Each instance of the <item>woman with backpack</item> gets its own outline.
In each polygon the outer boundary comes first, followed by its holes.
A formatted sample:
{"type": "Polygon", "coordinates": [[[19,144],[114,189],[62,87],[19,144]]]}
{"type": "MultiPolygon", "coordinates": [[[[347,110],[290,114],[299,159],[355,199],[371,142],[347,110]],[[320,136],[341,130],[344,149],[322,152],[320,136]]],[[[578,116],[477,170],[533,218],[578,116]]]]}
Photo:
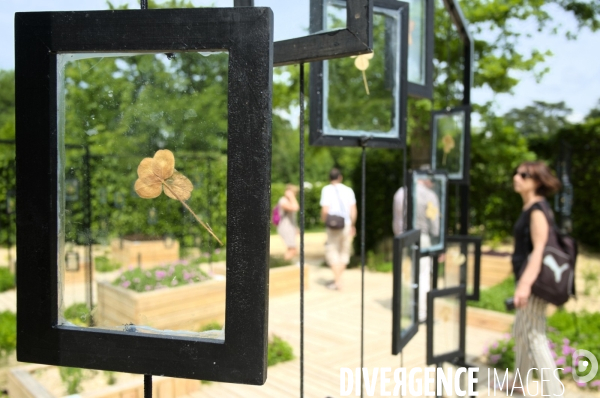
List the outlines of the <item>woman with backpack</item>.
{"type": "Polygon", "coordinates": [[[284,256],[284,260],[290,260],[295,257],[297,253],[296,244],[297,226],[296,219],[296,215],[299,210],[299,204],[296,197],[299,188],[291,184],[287,184],[284,196],[280,198],[276,207],[274,210],[273,219],[277,227],[277,231],[284,241],[287,247],[287,250],[284,256]],[[278,218],[278,222],[276,224],[274,220],[278,218]],[[274,214],[276,210],[279,214],[274,214]]]}
{"type": "Polygon", "coordinates": [[[550,351],[546,335],[546,319],[545,314],[548,301],[532,293],[532,287],[542,272],[543,262],[548,262],[544,253],[549,240],[549,235],[555,233],[552,211],[545,197],[557,192],[562,185],[543,162],[523,162],[513,173],[513,189],[522,196],[523,204],[522,211],[514,227],[514,251],[512,257],[512,264],[516,282],[516,289],[514,295],[514,306],[517,308],[513,333],[515,339],[516,365],[520,378],[515,384],[515,391],[525,392],[519,384],[533,377],[529,369],[538,368],[538,377],[544,380],[543,392],[552,396],[563,396],[564,387],[559,381],[555,363],[550,351]],[[542,376],[540,369],[544,369],[542,376]]]}

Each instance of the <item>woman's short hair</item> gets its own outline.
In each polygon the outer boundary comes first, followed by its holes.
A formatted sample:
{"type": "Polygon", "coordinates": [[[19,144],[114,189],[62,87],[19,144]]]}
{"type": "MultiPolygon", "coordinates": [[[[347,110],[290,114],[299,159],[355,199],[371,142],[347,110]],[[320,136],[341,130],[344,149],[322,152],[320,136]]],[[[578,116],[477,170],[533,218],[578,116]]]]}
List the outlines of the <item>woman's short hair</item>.
{"type": "Polygon", "coordinates": [[[549,196],[559,191],[562,185],[557,177],[555,177],[551,169],[544,163],[540,161],[523,162],[520,166],[524,166],[533,179],[539,183],[538,187],[536,189],[536,194],[544,196],[549,196]]]}

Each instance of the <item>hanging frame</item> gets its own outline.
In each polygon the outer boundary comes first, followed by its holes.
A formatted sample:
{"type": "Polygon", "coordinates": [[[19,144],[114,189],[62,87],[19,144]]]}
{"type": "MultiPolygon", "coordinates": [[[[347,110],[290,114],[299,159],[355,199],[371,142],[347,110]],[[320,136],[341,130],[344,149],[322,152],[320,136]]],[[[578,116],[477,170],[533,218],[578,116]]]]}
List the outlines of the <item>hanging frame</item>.
{"type": "MultiPolygon", "coordinates": [[[[359,59],[333,60],[331,64],[343,72],[345,63],[346,71],[351,70],[353,88],[366,100],[362,103],[354,102],[357,109],[335,110],[336,115],[352,114],[361,117],[363,121],[377,119],[377,124],[371,127],[377,128],[383,125],[386,130],[367,130],[361,127],[345,126],[347,120],[334,121],[329,116],[329,111],[339,102],[331,101],[329,61],[311,63],[310,76],[310,126],[309,141],[312,146],[361,146],[387,148],[404,148],[406,143],[407,93],[408,4],[394,0],[374,0],[373,14],[383,16],[385,25],[381,27],[374,27],[374,32],[380,30],[383,47],[375,48],[373,56],[383,53],[384,57],[373,60],[370,54],[361,60],[368,70],[370,64],[383,66],[382,77],[375,82],[384,91],[389,91],[393,102],[389,109],[389,115],[377,118],[372,114],[370,119],[365,116],[372,96],[368,90],[368,80],[365,69],[358,70],[359,59]],[[392,22],[397,19],[397,26],[392,22]],[[390,127],[385,127],[389,121],[390,127]]],[[[344,5],[345,1],[329,0],[329,4],[340,7],[344,5]]],[[[337,89],[347,89],[338,84],[337,89]]],[[[376,37],[374,46],[378,46],[376,37]]],[[[388,102],[390,97],[383,97],[388,102]]]]}
{"type": "Polygon", "coordinates": [[[426,98],[431,99],[433,96],[433,66],[434,44],[434,20],[435,16],[434,11],[435,7],[434,0],[406,0],[410,4],[409,21],[409,32],[407,77],[408,85],[408,95],[417,98],[426,98]]]}
{"type": "Polygon", "coordinates": [[[420,231],[416,230],[413,230],[402,233],[394,238],[393,256],[393,287],[392,310],[392,354],[397,355],[417,333],[419,324],[418,318],[419,276],[420,250],[420,231]],[[408,249],[410,253],[411,267],[408,279],[404,268],[404,249],[408,249]],[[402,326],[403,320],[406,318],[406,314],[410,314],[411,319],[408,325],[402,326]],[[408,306],[405,300],[409,300],[408,306]]]}
{"type": "Polygon", "coordinates": [[[18,197],[32,199],[20,201],[17,209],[18,230],[17,357],[19,361],[65,366],[259,385],[266,381],[267,356],[268,271],[271,143],[272,36],[273,18],[269,8],[221,9],[188,9],[23,13],[15,14],[16,60],[16,136],[18,197]],[[227,240],[230,244],[226,262],[236,265],[227,269],[225,340],[219,340],[132,332],[132,328],[122,331],[59,325],[58,301],[59,297],[58,273],[59,185],[62,181],[59,171],[58,103],[57,92],[58,54],[85,52],[156,53],[205,50],[229,51],[228,121],[227,240]],[[253,188],[251,193],[245,188],[250,181],[253,188]]]}
{"type": "MultiPolygon", "coordinates": [[[[334,30],[326,30],[324,24],[326,0],[310,0],[310,35],[286,40],[274,42],[274,66],[279,66],[303,63],[350,56],[372,52],[372,24],[373,0],[347,0],[346,27],[334,30]]],[[[234,7],[254,7],[255,0],[234,0],[234,7]]]]}
{"type": "MultiPolygon", "coordinates": [[[[438,364],[444,362],[456,363],[465,359],[466,315],[465,286],[461,286],[440,290],[432,290],[427,293],[427,331],[426,354],[426,361],[427,365],[438,364]],[[454,319],[457,333],[456,338],[456,348],[441,352],[437,352],[435,339],[437,335],[435,327],[441,327],[443,323],[448,321],[448,310],[447,306],[438,312],[435,307],[437,301],[442,302],[448,298],[456,300],[458,307],[458,313],[456,319],[454,319]],[[444,318],[440,321],[436,316],[444,318]]],[[[441,334],[445,336],[451,333],[446,324],[441,334]]]]}
{"type": "Polygon", "coordinates": [[[433,170],[442,170],[446,171],[449,180],[454,183],[469,185],[470,155],[470,106],[460,106],[458,107],[445,109],[432,112],[431,125],[431,166],[433,170]]]}
{"type": "Polygon", "coordinates": [[[457,235],[447,236],[447,245],[454,244],[460,244],[460,254],[464,257],[464,262],[461,266],[460,280],[460,284],[465,285],[466,292],[465,293],[466,300],[478,301],[480,298],[481,261],[481,252],[482,238],[480,237],[457,235]],[[472,250],[468,249],[472,246],[472,250]]]}
{"type": "Polygon", "coordinates": [[[407,214],[408,226],[409,229],[419,229],[421,232],[421,239],[420,250],[421,256],[426,255],[432,255],[441,253],[445,250],[446,238],[447,213],[446,208],[448,189],[448,179],[446,173],[442,171],[436,171],[414,170],[408,180],[407,214]]]}

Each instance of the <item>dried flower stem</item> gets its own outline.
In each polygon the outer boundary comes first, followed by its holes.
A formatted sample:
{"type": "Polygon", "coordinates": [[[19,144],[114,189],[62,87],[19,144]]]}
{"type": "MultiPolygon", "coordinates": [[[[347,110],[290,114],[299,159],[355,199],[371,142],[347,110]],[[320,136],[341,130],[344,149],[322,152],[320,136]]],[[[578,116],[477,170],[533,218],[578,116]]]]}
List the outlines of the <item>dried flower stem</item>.
{"type": "Polygon", "coordinates": [[[365,70],[362,70],[362,73],[363,81],[367,96],[368,95],[370,95],[370,93],[367,81],[365,70]]]}
{"type": "Polygon", "coordinates": [[[170,191],[182,204],[195,218],[216,240],[223,246],[223,245],[222,241],[218,238],[210,227],[201,220],[189,206],[186,202],[179,198],[179,196],[166,184],[164,180],[160,179],[164,187],[170,191]]]}

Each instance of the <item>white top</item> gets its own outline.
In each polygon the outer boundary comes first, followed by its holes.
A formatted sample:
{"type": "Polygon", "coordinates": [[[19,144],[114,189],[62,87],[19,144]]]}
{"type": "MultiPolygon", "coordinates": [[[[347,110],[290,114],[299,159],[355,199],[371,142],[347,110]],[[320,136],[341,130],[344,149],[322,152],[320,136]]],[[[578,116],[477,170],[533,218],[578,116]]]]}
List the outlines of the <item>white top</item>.
{"type": "Polygon", "coordinates": [[[346,225],[352,225],[350,214],[351,206],[356,204],[355,194],[351,188],[341,183],[339,183],[326,185],[321,192],[320,206],[328,206],[328,214],[340,216],[344,217],[346,225]]]}
{"type": "Polygon", "coordinates": [[[393,224],[392,226],[395,237],[405,231],[403,224],[404,212],[405,209],[404,204],[404,190],[401,186],[396,192],[393,198],[393,224]]]}

